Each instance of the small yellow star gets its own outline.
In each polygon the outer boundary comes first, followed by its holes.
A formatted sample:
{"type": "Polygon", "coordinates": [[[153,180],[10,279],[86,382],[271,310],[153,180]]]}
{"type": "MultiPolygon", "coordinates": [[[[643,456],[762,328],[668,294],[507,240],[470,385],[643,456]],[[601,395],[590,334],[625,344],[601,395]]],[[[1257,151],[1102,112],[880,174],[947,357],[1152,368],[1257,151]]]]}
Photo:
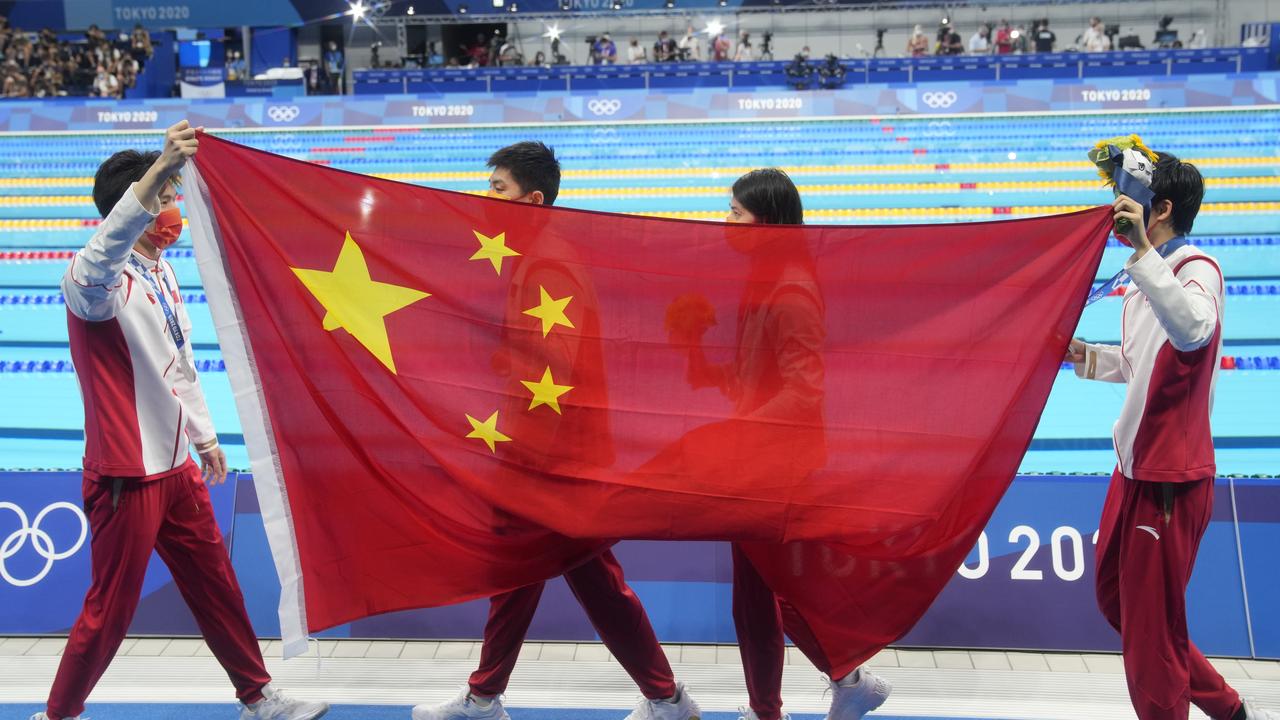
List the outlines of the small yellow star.
{"type": "Polygon", "coordinates": [[[322,323],[325,330],[330,331],[343,328],[392,372],[396,370],[385,322],[386,316],[431,295],[415,289],[372,280],[362,250],[348,232],[332,271],[310,269],[290,268],[302,283],[326,310],[322,323]]]}
{"type": "Polygon", "coordinates": [[[532,410],[540,405],[547,405],[557,413],[561,414],[558,398],[574,388],[571,386],[555,384],[550,368],[547,366],[541,379],[537,382],[525,381],[520,381],[533,395],[528,409],[532,410]]]}
{"type": "Polygon", "coordinates": [[[501,275],[502,262],[504,258],[522,255],[506,245],[504,232],[490,238],[478,231],[472,230],[481,246],[479,250],[468,259],[473,260],[489,260],[499,276],[501,275]]]}
{"type": "Polygon", "coordinates": [[[473,429],[471,433],[467,434],[466,438],[483,440],[492,452],[496,454],[496,442],[508,442],[512,439],[498,431],[497,427],[498,411],[495,410],[485,421],[481,422],[469,415],[465,415],[473,429]]]}
{"type": "Polygon", "coordinates": [[[539,305],[524,311],[524,314],[540,319],[542,324],[542,332],[544,339],[555,325],[561,325],[571,328],[575,327],[565,314],[565,309],[573,297],[569,296],[558,299],[553,299],[543,286],[539,286],[540,294],[540,301],[539,305]]]}

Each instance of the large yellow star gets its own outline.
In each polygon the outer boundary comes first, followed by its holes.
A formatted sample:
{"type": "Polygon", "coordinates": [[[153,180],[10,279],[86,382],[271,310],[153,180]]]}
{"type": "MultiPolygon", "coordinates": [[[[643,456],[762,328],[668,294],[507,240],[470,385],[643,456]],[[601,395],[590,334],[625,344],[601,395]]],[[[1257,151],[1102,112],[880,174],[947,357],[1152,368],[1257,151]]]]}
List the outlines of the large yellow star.
{"type": "Polygon", "coordinates": [[[482,247],[468,259],[473,260],[489,260],[498,275],[501,275],[502,262],[504,258],[520,256],[520,253],[507,246],[505,240],[505,233],[500,233],[493,237],[489,237],[473,229],[473,232],[482,247]]]}
{"type": "Polygon", "coordinates": [[[574,388],[571,386],[555,384],[549,365],[545,370],[541,379],[537,382],[525,381],[520,381],[533,395],[528,409],[532,410],[540,405],[547,405],[557,413],[561,414],[558,398],[574,388]]]}
{"type": "Polygon", "coordinates": [[[538,306],[523,311],[524,314],[532,316],[541,320],[543,337],[546,337],[552,328],[556,325],[561,325],[571,328],[575,327],[565,314],[565,309],[573,297],[569,296],[558,299],[553,299],[543,286],[539,286],[540,294],[540,302],[538,306]]]}
{"type": "Polygon", "coordinates": [[[468,414],[466,418],[474,429],[464,437],[483,440],[492,452],[496,454],[496,442],[508,442],[512,439],[498,431],[497,427],[498,411],[495,410],[485,421],[481,422],[468,414]]]}
{"type": "Polygon", "coordinates": [[[342,327],[394,374],[396,370],[384,317],[431,294],[414,289],[371,280],[363,252],[348,232],[333,271],[291,268],[294,273],[326,310],[323,322],[324,329],[331,331],[342,327]]]}

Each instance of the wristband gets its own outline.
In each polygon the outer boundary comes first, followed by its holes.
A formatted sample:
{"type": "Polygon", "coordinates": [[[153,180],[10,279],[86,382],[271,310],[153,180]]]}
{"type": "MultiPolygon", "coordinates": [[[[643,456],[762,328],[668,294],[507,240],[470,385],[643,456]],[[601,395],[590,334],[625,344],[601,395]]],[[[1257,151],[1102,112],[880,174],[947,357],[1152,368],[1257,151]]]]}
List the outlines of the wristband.
{"type": "Polygon", "coordinates": [[[201,445],[200,444],[196,445],[197,452],[201,454],[209,452],[219,447],[219,440],[215,437],[214,439],[201,445]]]}

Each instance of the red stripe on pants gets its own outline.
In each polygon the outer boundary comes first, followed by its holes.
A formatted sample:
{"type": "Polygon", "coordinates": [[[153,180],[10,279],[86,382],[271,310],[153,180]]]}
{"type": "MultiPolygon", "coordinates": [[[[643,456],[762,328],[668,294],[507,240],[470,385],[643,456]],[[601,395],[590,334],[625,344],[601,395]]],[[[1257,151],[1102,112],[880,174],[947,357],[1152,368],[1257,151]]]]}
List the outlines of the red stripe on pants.
{"type": "Polygon", "coordinates": [[[1188,638],[1185,595],[1200,543],[1212,515],[1214,479],[1180,483],[1145,482],[1126,478],[1118,470],[1114,472],[1102,513],[1097,550],[1097,600],[1104,617],[1121,633],[1124,665],[1130,696],[1139,720],[1186,720],[1191,702],[1214,720],[1229,720],[1242,705],[1239,697],[1188,638]]]}
{"type": "Polygon", "coordinates": [[[82,485],[85,512],[92,532],[91,547],[92,581],[82,611],[70,633],[48,701],[47,714],[51,720],[77,716],[84,711],[84,702],[113,658],[128,629],[140,599],[145,571],[153,548],[171,570],[175,582],[191,610],[210,649],[227,672],[242,703],[261,700],[261,688],[270,681],[232,566],[212,510],[208,491],[194,462],[189,462],[173,474],[146,483],[124,481],[114,509],[111,477],[95,482],[86,478],[82,485]]]}
{"type": "Polygon", "coordinates": [[[784,632],[819,670],[836,679],[845,677],[857,668],[835,668],[821,647],[812,631],[790,604],[778,598],[761,577],[738,543],[732,545],[733,567],[733,615],[751,708],[761,720],[780,720],[782,707],[781,686],[785,655],[784,632]]]}
{"type": "MultiPolygon", "coordinates": [[[[623,570],[611,551],[607,551],[565,574],[564,578],[605,645],[637,684],[645,697],[651,699],[669,698],[677,694],[674,675],[641,602],[625,582],[623,570]]],[[[479,667],[470,677],[471,693],[482,696],[492,696],[504,693],[543,590],[544,583],[537,583],[492,598],[479,667]]]]}

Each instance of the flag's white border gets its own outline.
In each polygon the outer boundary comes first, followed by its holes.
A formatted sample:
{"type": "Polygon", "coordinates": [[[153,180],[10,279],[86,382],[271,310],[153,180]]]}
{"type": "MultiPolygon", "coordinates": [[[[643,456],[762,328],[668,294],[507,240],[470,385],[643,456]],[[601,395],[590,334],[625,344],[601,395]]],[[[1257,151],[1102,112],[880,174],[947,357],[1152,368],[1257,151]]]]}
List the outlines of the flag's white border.
{"type": "Polygon", "coordinates": [[[226,270],[221,232],[210,208],[208,189],[193,162],[188,162],[183,171],[184,199],[198,267],[237,407],[267,536],[281,584],[279,611],[284,658],[289,658],[307,652],[306,618],[301,567],[283,473],[280,466],[261,385],[239,306],[232,293],[230,277],[226,270]]]}

